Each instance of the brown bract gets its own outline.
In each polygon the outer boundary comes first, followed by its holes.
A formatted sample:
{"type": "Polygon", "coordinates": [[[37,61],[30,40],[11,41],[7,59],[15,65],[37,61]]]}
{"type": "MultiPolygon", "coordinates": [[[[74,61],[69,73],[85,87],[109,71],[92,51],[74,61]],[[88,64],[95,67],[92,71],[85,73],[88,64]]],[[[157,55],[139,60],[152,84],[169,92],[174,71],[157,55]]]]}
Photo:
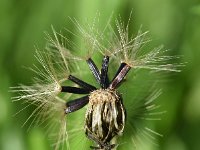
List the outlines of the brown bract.
{"type": "Polygon", "coordinates": [[[99,89],[92,92],[91,93],[89,97],[89,102],[86,114],[85,125],[85,131],[87,136],[98,144],[99,148],[104,149],[112,149],[107,147],[108,145],[109,147],[112,145],[108,144],[112,139],[114,136],[122,134],[125,124],[125,117],[126,117],[124,105],[123,105],[121,96],[119,94],[116,90],[106,89],[99,89]]]}

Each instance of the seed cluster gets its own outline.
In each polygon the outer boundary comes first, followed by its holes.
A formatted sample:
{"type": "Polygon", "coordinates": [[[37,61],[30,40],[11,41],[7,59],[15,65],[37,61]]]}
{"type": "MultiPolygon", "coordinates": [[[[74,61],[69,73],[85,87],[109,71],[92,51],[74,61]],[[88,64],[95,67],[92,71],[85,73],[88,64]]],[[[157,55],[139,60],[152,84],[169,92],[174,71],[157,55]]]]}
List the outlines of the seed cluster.
{"type": "Polygon", "coordinates": [[[124,129],[126,116],[125,113],[126,112],[123,104],[121,95],[116,90],[130,69],[130,66],[125,63],[122,63],[119,68],[112,80],[110,82],[108,75],[107,76],[108,71],[109,57],[105,55],[102,61],[102,67],[100,72],[93,60],[90,57],[87,61],[89,67],[95,78],[101,87],[99,89],[71,75],[67,78],[77,84],[82,88],[62,86],[62,92],[68,92],[79,94],[89,94],[78,99],[72,100],[67,102],[65,112],[66,114],[71,113],[78,110],[87,105],[87,108],[85,120],[85,130],[86,136],[90,139],[95,142],[98,147],[92,147],[95,149],[99,149],[110,150],[116,146],[111,144],[111,140],[116,136],[122,134],[124,129]]]}

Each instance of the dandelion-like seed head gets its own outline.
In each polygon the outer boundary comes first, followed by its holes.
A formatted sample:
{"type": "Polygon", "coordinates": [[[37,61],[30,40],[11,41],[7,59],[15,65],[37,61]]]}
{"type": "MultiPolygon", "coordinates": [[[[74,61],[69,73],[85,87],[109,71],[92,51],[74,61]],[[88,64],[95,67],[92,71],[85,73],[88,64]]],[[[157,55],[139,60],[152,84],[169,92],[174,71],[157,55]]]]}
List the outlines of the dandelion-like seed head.
{"type": "Polygon", "coordinates": [[[139,30],[136,36],[129,36],[128,25],[126,27],[120,20],[116,20],[116,31],[108,22],[102,32],[95,28],[95,23],[87,28],[82,27],[76,19],[70,19],[77,28],[78,33],[74,33],[66,29],[73,36],[81,38],[88,49],[84,54],[80,51],[81,47],[61,34],[56,32],[53,28],[53,37],[46,33],[49,43],[44,51],[36,50],[36,57],[41,67],[35,66],[32,70],[38,75],[34,79],[32,85],[28,86],[22,85],[12,88],[12,92],[17,92],[19,96],[13,97],[13,101],[18,101],[23,100],[29,104],[23,109],[27,108],[31,105],[36,105],[36,109],[32,113],[25,123],[29,121],[32,116],[34,118],[31,124],[34,122],[41,124],[47,122],[48,126],[47,131],[54,131],[52,135],[57,139],[53,145],[56,150],[64,147],[65,143],[70,150],[70,142],[69,144],[70,135],[67,129],[68,122],[66,116],[82,108],[87,105],[85,116],[85,122],[82,128],[85,132],[86,136],[96,144],[90,148],[97,149],[110,150],[120,145],[117,141],[117,137],[122,136],[130,135],[130,141],[134,146],[136,141],[140,139],[137,135],[138,131],[146,135],[151,138],[155,135],[160,135],[151,129],[140,124],[138,120],[157,120],[153,117],[164,112],[153,112],[159,107],[152,102],[159,96],[160,92],[154,92],[147,97],[141,96],[138,101],[134,97],[131,99],[122,99],[124,95],[130,92],[135,92],[128,89],[122,94],[118,88],[127,83],[123,83],[127,74],[131,71],[138,69],[143,69],[159,71],[179,71],[177,68],[182,65],[170,63],[170,61],[177,57],[163,55],[166,53],[161,46],[145,53],[141,53],[142,47],[150,41],[147,37],[147,32],[143,32],[139,30]],[[80,72],[85,69],[81,68],[83,62],[86,62],[96,81],[98,86],[91,85],[75,76],[82,73],[80,72]],[[100,70],[92,58],[94,54],[98,54],[102,56],[102,62],[100,70]],[[109,68],[110,64],[116,72],[113,77],[109,75],[109,68]],[[129,101],[130,105],[126,106],[123,101],[129,101]],[[130,127],[127,135],[126,126],[130,127]],[[80,95],[76,99],[72,95],[80,95]],[[65,93],[64,97],[59,93],[65,93]],[[109,34],[105,34],[108,30],[109,34]]]}

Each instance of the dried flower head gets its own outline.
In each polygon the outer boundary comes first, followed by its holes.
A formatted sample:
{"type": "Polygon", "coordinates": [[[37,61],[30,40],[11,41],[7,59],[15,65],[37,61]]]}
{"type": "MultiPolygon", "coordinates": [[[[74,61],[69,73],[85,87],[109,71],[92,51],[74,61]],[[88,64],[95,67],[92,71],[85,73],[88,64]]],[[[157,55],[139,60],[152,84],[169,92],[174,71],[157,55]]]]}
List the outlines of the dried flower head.
{"type": "MultiPolygon", "coordinates": [[[[120,21],[116,20],[116,30],[109,22],[101,32],[95,27],[95,23],[87,28],[82,27],[76,19],[71,19],[74,24],[77,28],[77,33],[66,30],[74,36],[80,38],[85,43],[86,50],[82,51],[80,49],[85,49],[72,41],[60,33],[56,33],[53,28],[54,38],[47,33],[47,37],[49,42],[45,50],[41,51],[36,50],[36,57],[41,66],[31,70],[38,74],[34,81],[33,85],[29,86],[21,85],[17,87],[13,87],[13,91],[18,93],[18,96],[13,97],[14,101],[23,101],[29,104],[24,108],[28,108],[31,105],[36,105],[36,109],[32,113],[25,123],[34,117],[31,124],[34,122],[41,124],[48,122],[48,131],[56,131],[50,135],[56,136],[56,142],[54,145],[54,149],[64,148],[64,143],[66,143],[67,148],[70,149],[70,139],[76,131],[81,132],[84,130],[87,137],[96,144],[90,147],[94,149],[110,150],[119,147],[120,143],[116,139],[121,135],[130,137],[130,142],[132,146],[136,146],[137,141],[140,139],[138,132],[151,138],[155,135],[160,135],[137,120],[156,120],[155,116],[164,112],[154,112],[159,107],[153,102],[160,94],[160,90],[147,94],[143,91],[142,95],[136,96],[129,99],[121,99],[129,92],[137,92],[130,89],[124,88],[126,92],[122,94],[119,88],[122,84],[124,86],[129,83],[123,83],[127,75],[130,71],[134,71],[141,69],[160,71],[180,71],[176,69],[179,65],[168,62],[177,57],[164,55],[165,51],[160,47],[144,53],[141,48],[150,41],[146,37],[148,32],[142,32],[140,29],[135,37],[130,37],[128,33],[128,25],[126,26],[120,21]],[[93,85],[80,79],[84,76],[85,67],[83,68],[83,62],[87,63],[98,85],[93,85]],[[84,122],[78,119],[66,121],[69,114],[82,108],[87,105],[84,122]],[[92,59],[97,55],[102,56],[102,64],[100,70],[92,59]],[[108,69],[116,70],[116,74],[110,77],[108,69]],[[82,127],[79,131],[75,129],[80,123],[82,127]],[[74,95],[84,95],[79,97],[74,98],[74,95]],[[68,128],[71,122],[72,127],[68,128]],[[80,78],[77,77],[79,74],[80,78]]],[[[128,76],[127,81],[132,77],[128,76]]]]}

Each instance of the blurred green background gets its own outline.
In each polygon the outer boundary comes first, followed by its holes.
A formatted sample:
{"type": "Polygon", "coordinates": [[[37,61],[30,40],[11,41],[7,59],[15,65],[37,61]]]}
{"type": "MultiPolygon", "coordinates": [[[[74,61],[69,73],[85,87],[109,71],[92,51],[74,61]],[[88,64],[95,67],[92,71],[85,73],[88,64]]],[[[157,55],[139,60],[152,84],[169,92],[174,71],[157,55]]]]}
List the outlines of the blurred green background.
{"type": "Polygon", "coordinates": [[[163,86],[163,93],[158,101],[162,104],[163,109],[167,111],[162,120],[156,124],[156,130],[165,135],[159,141],[159,145],[148,149],[173,150],[171,149],[182,150],[200,150],[200,4],[199,0],[105,0],[59,0],[55,1],[51,0],[47,1],[43,0],[0,0],[0,150],[45,150],[49,149],[49,143],[40,128],[33,129],[27,132],[27,127],[21,128],[21,126],[31,112],[24,111],[15,117],[12,116],[23,107],[18,103],[12,103],[11,100],[12,93],[9,92],[9,87],[14,86],[20,83],[29,84],[32,77],[32,73],[22,66],[31,66],[35,61],[34,55],[35,51],[34,45],[40,48],[44,47],[46,42],[44,35],[44,31],[51,32],[51,24],[58,30],[66,27],[73,30],[73,27],[67,16],[74,17],[79,21],[94,18],[97,12],[100,12],[102,21],[100,23],[104,25],[112,13],[116,16],[121,15],[126,22],[132,9],[133,22],[130,27],[133,32],[138,30],[142,23],[144,30],[149,30],[152,36],[154,44],[164,44],[166,49],[171,49],[173,55],[183,55],[180,61],[187,62],[186,66],[182,69],[182,72],[169,77],[163,86]]]}

